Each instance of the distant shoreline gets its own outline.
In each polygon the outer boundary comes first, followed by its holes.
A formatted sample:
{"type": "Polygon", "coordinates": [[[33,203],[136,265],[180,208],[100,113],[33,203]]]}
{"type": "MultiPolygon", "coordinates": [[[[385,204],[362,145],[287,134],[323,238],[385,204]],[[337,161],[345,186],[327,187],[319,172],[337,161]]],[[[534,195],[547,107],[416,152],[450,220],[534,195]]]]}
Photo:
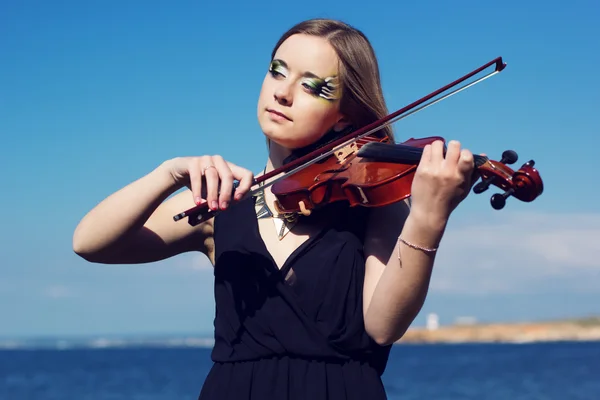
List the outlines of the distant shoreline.
{"type": "MultiPolygon", "coordinates": [[[[579,341],[600,341],[600,316],[576,319],[534,322],[508,323],[481,323],[446,325],[432,329],[411,327],[395,345],[410,344],[445,344],[478,343],[521,343],[579,341]]],[[[40,349],[59,350],[82,349],[173,348],[212,348],[214,344],[213,334],[160,334],[116,334],[76,336],[70,335],[51,337],[9,338],[0,338],[0,350],[31,350],[40,349]]]]}
{"type": "Polygon", "coordinates": [[[600,317],[590,317],[578,319],[536,322],[506,323],[472,324],[441,326],[435,329],[419,328],[410,328],[396,344],[411,343],[519,343],[542,342],[573,341],[600,341],[600,317]]]}

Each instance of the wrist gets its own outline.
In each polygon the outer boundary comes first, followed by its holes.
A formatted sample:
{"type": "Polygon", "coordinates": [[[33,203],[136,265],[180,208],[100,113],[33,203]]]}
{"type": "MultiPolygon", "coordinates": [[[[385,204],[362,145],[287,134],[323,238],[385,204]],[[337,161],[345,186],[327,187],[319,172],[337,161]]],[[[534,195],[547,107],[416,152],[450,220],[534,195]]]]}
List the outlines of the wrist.
{"type": "Polygon", "coordinates": [[[428,248],[438,248],[446,228],[448,219],[434,214],[411,209],[411,210],[405,222],[402,232],[402,236],[404,239],[428,248]]]}
{"type": "Polygon", "coordinates": [[[415,221],[418,225],[423,227],[423,229],[427,229],[433,231],[444,231],[448,223],[449,215],[441,212],[431,210],[426,208],[416,207],[413,204],[410,209],[409,218],[415,221]]]}
{"type": "Polygon", "coordinates": [[[153,181],[155,181],[166,191],[171,193],[176,191],[185,186],[177,180],[173,174],[171,164],[171,160],[166,160],[153,170],[149,175],[153,181]]]}

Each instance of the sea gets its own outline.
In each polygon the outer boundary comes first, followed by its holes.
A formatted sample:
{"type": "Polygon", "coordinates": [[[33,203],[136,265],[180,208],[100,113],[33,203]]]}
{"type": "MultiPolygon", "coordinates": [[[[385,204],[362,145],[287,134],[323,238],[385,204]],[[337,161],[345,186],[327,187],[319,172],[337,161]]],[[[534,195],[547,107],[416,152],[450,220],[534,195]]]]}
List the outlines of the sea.
{"type": "MultiPolygon", "coordinates": [[[[518,400],[600,400],[600,342],[554,342],[549,343],[491,344],[401,344],[393,346],[383,380],[389,399],[408,400],[424,399],[455,400],[461,399],[518,400]]],[[[40,348],[16,348],[0,350],[0,399],[6,400],[193,400],[197,398],[203,381],[211,366],[210,346],[153,346],[116,347],[104,346],[70,348],[65,346],[40,348]]]]}

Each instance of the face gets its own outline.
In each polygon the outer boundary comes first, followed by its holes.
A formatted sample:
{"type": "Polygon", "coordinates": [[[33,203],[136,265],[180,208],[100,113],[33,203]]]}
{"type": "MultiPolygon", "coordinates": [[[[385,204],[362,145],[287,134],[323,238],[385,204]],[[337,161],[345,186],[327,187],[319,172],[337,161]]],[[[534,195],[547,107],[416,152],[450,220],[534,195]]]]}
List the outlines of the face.
{"type": "Polygon", "coordinates": [[[300,34],[296,34],[284,41],[277,51],[263,82],[258,104],[258,121],[265,135],[282,146],[291,149],[301,148],[317,141],[332,128],[338,129],[345,127],[345,120],[339,110],[339,98],[341,94],[338,79],[338,58],[332,46],[323,38],[300,34]]]}

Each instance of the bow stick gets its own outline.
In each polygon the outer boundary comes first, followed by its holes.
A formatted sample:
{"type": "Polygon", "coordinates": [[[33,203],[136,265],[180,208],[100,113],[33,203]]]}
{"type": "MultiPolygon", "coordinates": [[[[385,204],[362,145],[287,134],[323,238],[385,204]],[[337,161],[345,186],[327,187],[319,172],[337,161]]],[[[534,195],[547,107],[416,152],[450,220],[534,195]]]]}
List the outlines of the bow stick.
{"type": "MultiPolygon", "coordinates": [[[[284,174],[254,190],[247,193],[246,198],[284,178],[301,170],[329,156],[341,148],[361,139],[384,127],[396,122],[424,109],[468,88],[477,84],[504,70],[506,65],[500,56],[450,83],[404,107],[376,121],[346,135],[285,165],[254,179],[253,186],[265,181],[279,174],[284,174]],[[495,64],[495,70],[436,99],[431,100],[436,97],[488,68],[495,64]]],[[[175,222],[187,217],[190,225],[194,226],[214,216],[219,210],[208,210],[208,205],[204,203],[172,216],[175,222]]]]}

